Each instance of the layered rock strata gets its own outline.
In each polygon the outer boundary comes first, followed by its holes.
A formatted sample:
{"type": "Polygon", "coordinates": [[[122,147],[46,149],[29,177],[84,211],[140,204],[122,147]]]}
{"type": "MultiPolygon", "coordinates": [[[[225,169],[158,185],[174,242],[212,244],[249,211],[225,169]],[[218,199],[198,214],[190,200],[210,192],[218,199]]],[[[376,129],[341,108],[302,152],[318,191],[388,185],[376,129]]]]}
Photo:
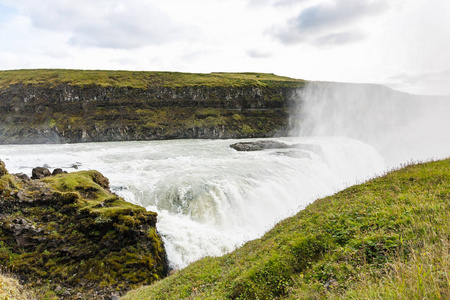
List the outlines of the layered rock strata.
{"type": "Polygon", "coordinates": [[[37,84],[22,84],[18,83],[0,89],[0,144],[97,142],[109,141],[150,140],[190,138],[216,139],[233,138],[268,137],[286,135],[288,124],[288,110],[295,97],[296,87],[275,87],[246,85],[237,87],[229,86],[192,86],[170,87],[150,86],[146,88],[138,87],[104,87],[96,84],[81,86],[72,85],[67,83],[55,85],[37,84]]]}

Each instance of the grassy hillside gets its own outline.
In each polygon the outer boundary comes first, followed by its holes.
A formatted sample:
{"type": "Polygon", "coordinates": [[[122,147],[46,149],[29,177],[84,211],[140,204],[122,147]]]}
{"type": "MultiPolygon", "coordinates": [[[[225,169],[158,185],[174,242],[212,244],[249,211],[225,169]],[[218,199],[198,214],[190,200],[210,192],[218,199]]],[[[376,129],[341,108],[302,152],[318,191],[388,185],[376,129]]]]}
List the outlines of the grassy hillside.
{"type": "Polygon", "coordinates": [[[54,86],[60,84],[68,84],[81,86],[90,85],[98,85],[106,87],[125,87],[142,88],[158,86],[167,87],[194,86],[226,87],[233,86],[237,87],[242,86],[263,86],[274,87],[279,86],[294,87],[305,82],[302,80],[262,73],[218,73],[202,74],[171,72],[124,71],[85,70],[43,69],[35,69],[33,70],[24,70],[0,71],[0,89],[15,84],[37,84],[54,86]]]}
{"type": "Polygon", "coordinates": [[[333,196],[318,200],[296,215],[281,222],[260,239],[249,242],[236,251],[219,258],[205,258],[153,285],[130,292],[124,299],[344,299],[450,299],[450,159],[441,161],[408,166],[361,185],[351,187],[333,196]]]}

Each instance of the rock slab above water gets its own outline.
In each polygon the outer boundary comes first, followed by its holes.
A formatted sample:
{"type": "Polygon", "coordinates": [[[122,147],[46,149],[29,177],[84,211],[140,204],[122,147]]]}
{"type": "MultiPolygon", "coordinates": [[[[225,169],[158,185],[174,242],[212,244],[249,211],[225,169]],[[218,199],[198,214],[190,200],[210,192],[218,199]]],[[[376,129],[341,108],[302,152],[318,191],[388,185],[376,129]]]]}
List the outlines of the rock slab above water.
{"type": "Polygon", "coordinates": [[[287,144],[280,142],[276,141],[260,140],[262,141],[246,142],[240,142],[230,145],[230,147],[238,151],[258,151],[266,149],[277,149],[290,148],[291,146],[287,144]]]}
{"type": "Polygon", "coordinates": [[[277,141],[263,140],[258,141],[246,142],[240,142],[230,145],[230,147],[238,151],[259,151],[269,149],[296,149],[308,151],[318,153],[318,154],[322,153],[322,149],[319,145],[299,143],[293,144],[292,145],[277,141]]]}

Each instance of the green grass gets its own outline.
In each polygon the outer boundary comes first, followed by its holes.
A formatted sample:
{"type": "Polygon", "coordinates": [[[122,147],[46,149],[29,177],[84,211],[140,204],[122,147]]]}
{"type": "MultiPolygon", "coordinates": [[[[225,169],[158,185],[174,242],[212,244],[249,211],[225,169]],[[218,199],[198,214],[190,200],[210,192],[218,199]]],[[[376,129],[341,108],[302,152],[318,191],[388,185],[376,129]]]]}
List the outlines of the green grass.
{"type": "Polygon", "coordinates": [[[218,258],[205,258],[152,285],[129,292],[123,299],[450,299],[450,159],[440,161],[408,166],[363,184],[351,187],[332,196],[318,200],[294,216],[279,223],[260,239],[249,242],[234,252],[218,258]]]}
{"type": "Polygon", "coordinates": [[[0,300],[28,300],[37,299],[35,295],[30,291],[23,287],[16,278],[9,276],[0,272],[0,300]]]}
{"type": "Polygon", "coordinates": [[[160,87],[169,87],[173,88],[187,86],[231,87],[250,86],[273,87],[283,86],[290,87],[296,87],[303,84],[304,80],[290,78],[263,73],[212,73],[208,74],[194,73],[166,72],[132,71],[81,70],[49,69],[31,69],[24,70],[0,71],[0,88],[4,88],[14,84],[57,86],[55,85],[66,84],[82,86],[91,85],[97,85],[107,87],[128,87],[137,88],[160,87]]]}
{"type": "Polygon", "coordinates": [[[55,176],[47,177],[41,180],[50,184],[51,187],[64,193],[76,193],[80,195],[77,199],[77,205],[90,214],[97,216],[97,220],[109,220],[115,218],[123,219],[130,215],[149,214],[144,208],[122,200],[116,195],[111,193],[105,189],[109,184],[107,179],[97,171],[81,171],[67,174],[62,174],[55,176]]]}

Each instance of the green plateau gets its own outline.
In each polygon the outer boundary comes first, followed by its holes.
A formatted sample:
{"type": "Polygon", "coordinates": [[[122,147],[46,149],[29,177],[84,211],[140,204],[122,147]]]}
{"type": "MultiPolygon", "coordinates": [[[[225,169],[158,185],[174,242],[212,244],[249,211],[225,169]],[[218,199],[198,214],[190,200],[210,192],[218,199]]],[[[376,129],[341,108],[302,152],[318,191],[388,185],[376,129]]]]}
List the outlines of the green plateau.
{"type": "Polygon", "coordinates": [[[148,71],[78,70],[56,69],[30,69],[26,70],[22,70],[0,71],[0,88],[5,88],[12,85],[41,85],[54,86],[65,84],[83,86],[98,85],[104,87],[127,87],[132,88],[163,87],[172,88],[188,86],[200,86],[217,87],[228,86],[232,87],[253,86],[257,86],[274,87],[278,86],[295,87],[306,81],[297,79],[265,73],[225,73],[217,72],[208,74],[204,73],[162,72],[148,71]]]}

